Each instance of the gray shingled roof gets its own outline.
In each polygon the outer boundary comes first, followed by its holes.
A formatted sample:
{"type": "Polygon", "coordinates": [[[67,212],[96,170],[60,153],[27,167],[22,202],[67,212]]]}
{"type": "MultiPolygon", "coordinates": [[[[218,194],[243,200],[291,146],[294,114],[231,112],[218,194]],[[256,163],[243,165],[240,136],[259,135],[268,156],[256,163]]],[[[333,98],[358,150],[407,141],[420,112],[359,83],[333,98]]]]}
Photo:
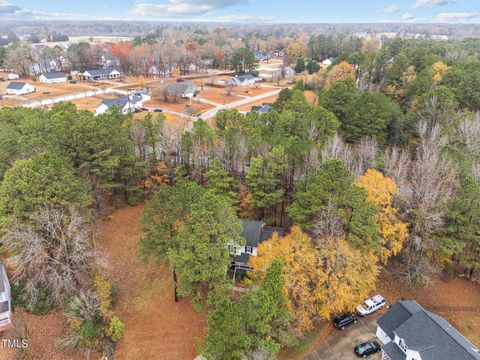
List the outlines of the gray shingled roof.
{"type": "Polygon", "coordinates": [[[256,78],[253,75],[249,74],[244,74],[242,75],[236,75],[235,77],[238,81],[243,82],[246,80],[251,80],[256,78]]]}
{"type": "Polygon", "coordinates": [[[241,236],[246,239],[246,246],[258,247],[260,243],[266,240],[270,239],[274,232],[278,232],[281,237],[283,234],[283,229],[280,228],[264,226],[265,225],[262,221],[248,220],[242,220],[243,224],[243,230],[241,236]]]}
{"type": "Polygon", "coordinates": [[[127,103],[132,102],[130,103],[134,104],[142,100],[142,98],[138,95],[130,95],[130,100],[128,96],[125,96],[113,99],[106,99],[102,100],[102,104],[106,105],[108,107],[114,106],[118,106],[121,109],[123,109],[127,103]]]}
{"type": "Polygon", "coordinates": [[[246,239],[246,246],[258,247],[258,245],[260,242],[261,235],[264,224],[262,221],[248,220],[242,220],[243,224],[243,230],[241,236],[246,239]]]}
{"type": "Polygon", "coordinates": [[[8,89],[20,90],[25,86],[26,82],[12,82],[7,86],[7,90],[8,89]]]}
{"type": "Polygon", "coordinates": [[[182,96],[182,95],[190,92],[194,93],[197,89],[196,85],[191,82],[186,81],[188,82],[183,82],[173,83],[168,86],[168,90],[169,92],[174,93],[178,96],[182,96]]]}
{"type": "Polygon", "coordinates": [[[385,353],[389,356],[391,360],[405,360],[405,354],[401,350],[394,342],[390,342],[382,348],[385,353]]]}
{"type": "Polygon", "coordinates": [[[87,72],[92,76],[108,76],[111,72],[115,70],[121,73],[121,71],[115,68],[105,68],[103,69],[92,69],[85,71],[87,72]]]}
{"type": "Polygon", "coordinates": [[[237,263],[241,263],[248,264],[251,255],[247,253],[242,253],[242,254],[234,256],[233,259],[233,261],[237,263]]]}
{"type": "Polygon", "coordinates": [[[51,72],[49,73],[44,73],[42,74],[45,78],[50,79],[54,79],[63,78],[67,76],[62,72],[51,72]]]}
{"type": "Polygon", "coordinates": [[[443,318],[425,310],[417,303],[413,301],[401,301],[391,307],[389,311],[377,321],[378,325],[390,336],[387,332],[392,331],[405,341],[405,342],[410,349],[418,351],[422,353],[422,359],[449,360],[480,360],[480,355],[477,349],[443,318]]]}
{"type": "Polygon", "coordinates": [[[399,301],[390,307],[389,311],[380,318],[378,319],[377,323],[387,335],[390,339],[394,340],[394,335],[393,331],[396,329],[407,320],[415,313],[422,310],[422,308],[417,302],[413,301],[399,301]]]}

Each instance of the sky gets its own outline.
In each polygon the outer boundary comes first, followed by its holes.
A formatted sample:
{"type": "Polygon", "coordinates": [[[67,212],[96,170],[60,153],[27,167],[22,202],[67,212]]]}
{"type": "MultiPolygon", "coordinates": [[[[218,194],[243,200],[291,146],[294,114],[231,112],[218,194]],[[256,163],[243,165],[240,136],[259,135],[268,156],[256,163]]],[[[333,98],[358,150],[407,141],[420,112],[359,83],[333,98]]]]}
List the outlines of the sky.
{"type": "Polygon", "coordinates": [[[480,0],[83,0],[79,1],[65,0],[0,0],[0,19],[11,20],[19,19],[24,20],[40,19],[63,20],[100,20],[109,19],[113,20],[200,21],[274,23],[366,23],[389,22],[444,23],[480,23],[480,0]]]}

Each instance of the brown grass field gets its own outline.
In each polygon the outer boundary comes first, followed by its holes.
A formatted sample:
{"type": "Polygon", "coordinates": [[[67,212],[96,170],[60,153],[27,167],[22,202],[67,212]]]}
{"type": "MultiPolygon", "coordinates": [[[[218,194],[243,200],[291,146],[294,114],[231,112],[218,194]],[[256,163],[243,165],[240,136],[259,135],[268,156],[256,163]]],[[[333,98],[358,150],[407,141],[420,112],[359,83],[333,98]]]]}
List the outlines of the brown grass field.
{"type": "Polygon", "coordinates": [[[149,101],[145,103],[145,106],[155,108],[160,108],[181,113],[190,114],[200,114],[204,112],[214,108],[211,104],[199,103],[194,99],[192,101],[192,106],[193,110],[190,110],[188,106],[190,101],[186,99],[179,99],[175,102],[171,101],[165,102],[163,98],[158,97],[154,97],[149,101]]]}
{"type": "Polygon", "coordinates": [[[205,86],[203,90],[200,90],[199,96],[206,99],[217,103],[221,105],[241,100],[242,98],[237,96],[233,92],[229,97],[226,92],[226,89],[222,88],[210,87],[205,86]]]}
{"type": "Polygon", "coordinates": [[[260,106],[264,104],[265,103],[273,103],[277,99],[278,95],[274,95],[245,105],[240,106],[237,108],[239,111],[243,111],[250,112],[252,106],[260,106]]]}

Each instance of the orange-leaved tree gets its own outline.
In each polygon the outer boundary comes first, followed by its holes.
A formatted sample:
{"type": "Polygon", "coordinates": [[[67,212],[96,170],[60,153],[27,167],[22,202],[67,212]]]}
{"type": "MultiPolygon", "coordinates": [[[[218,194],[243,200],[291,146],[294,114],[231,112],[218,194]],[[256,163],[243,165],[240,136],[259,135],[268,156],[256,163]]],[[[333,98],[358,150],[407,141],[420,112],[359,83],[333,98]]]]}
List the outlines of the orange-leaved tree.
{"type": "Polygon", "coordinates": [[[350,79],[355,80],[355,75],[356,71],[354,66],[345,61],[343,61],[336,65],[335,65],[329,73],[326,79],[324,89],[328,90],[335,82],[350,79]]]}
{"type": "Polygon", "coordinates": [[[368,200],[378,208],[377,222],[381,227],[381,246],[378,252],[379,259],[382,263],[386,263],[389,257],[393,256],[399,253],[402,248],[404,242],[408,235],[407,224],[401,221],[398,216],[398,209],[393,206],[394,197],[398,194],[398,188],[394,181],[390,178],[385,176],[377,170],[369,169],[365,174],[357,179],[356,185],[364,188],[368,193],[368,200]]]}

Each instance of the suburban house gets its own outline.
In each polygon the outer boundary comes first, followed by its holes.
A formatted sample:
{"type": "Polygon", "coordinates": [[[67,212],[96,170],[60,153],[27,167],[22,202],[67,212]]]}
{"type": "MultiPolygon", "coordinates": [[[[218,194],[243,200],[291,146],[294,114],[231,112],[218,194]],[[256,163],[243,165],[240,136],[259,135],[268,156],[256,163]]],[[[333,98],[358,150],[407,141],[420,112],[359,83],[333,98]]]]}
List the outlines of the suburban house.
{"type": "Polygon", "coordinates": [[[282,73],[281,69],[264,66],[261,66],[257,68],[257,70],[260,78],[265,79],[274,79],[280,77],[281,77],[282,73]]]}
{"type": "Polygon", "coordinates": [[[247,114],[247,116],[251,113],[255,112],[258,113],[263,114],[268,112],[273,108],[272,104],[268,103],[263,103],[263,105],[261,106],[252,106],[250,113],[247,114]]]}
{"type": "Polygon", "coordinates": [[[424,309],[416,301],[399,301],[390,308],[377,322],[376,336],[384,345],[382,349],[382,360],[480,360],[479,350],[464,337],[444,319],[424,309]]]}
{"type": "Polygon", "coordinates": [[[246,240],[245,246],[239,246],[233,242],[230,246],[230,252],[233,256],[232,265],[235,269],[247,270],[247,271],[252,269],[249,265],[249,260],[251,256],[257,256],[257,250],[260,243],[271,238],[272,235],[276,232],[279,236],[283,236],[283,229],[274,227],[265,226],[265,223],[261,221],[247,220],[242,220],[243,226],[243,230],[241,236],[245,238],[246,240]]]}
{"type": "Polygon", "coordinates": [[[332,65],[334,59],[332,58],[327,58],[329,59],[325,59],[322,63],[322,64],[324,67],[328,67],[332,65]]]}
{"type": "Polygon", "coordinates": [[[167,90],[168,95],[175,97],[180,97],[185,99],[192,98],[196,95],[198,89],[196,85],[189,81],[184,81],[186,82],[179,82],[168,85],[167,90]]]}
{"type": "Polygon", "coordinates": [[[277,49],[274,51],[274,55],[277,57],[283,57],[285,54],[285,49],[277,49]]]}
{"type": "Polygon", "coordinates": [[[53,72],[49,73],[44,73],[39,77],[39,81],[43,83],[51,84],[58,83],[64,83],[68,80],[67,79],[66,75],[62,72],[53,72]]]}
{"type": "Polygon", "coordinates": [[[154,65],[153,65],[148,68],[148,75],[153,77],[157,77],[162,76],[160,77],[165,77],[169,75],[171,71],[169,70],[162,71],[164,70],[162,70],[158,67],[154,65]]]}
{"type": "Polygon", "coordinates": [[[233,80],[236,86],[247,86],[255,84],[255,83],[257,80],[257,78],[250,74],[244,74],[242,75],[237,75],[233,77],[233,80]]]}
{"type": "Polygon", "coordinates": [[[11,82],[7,87],[7,94],[14,95],[22,95],[31,93],[35,92],[35,88],[31,85],[29,83],[23,82],[11,82]]]}
{"type": "Polygon", "coordinates": [[[102,114],[106,112],[113,106],[117,106],[123,114],[127,114],[131,112],[141,108],[143,106],[143,102],[150,100],[150,96],[138,93],[136,94],[128,95],[113,99],[104,99],[101,104],[97,107],[96,111],[96,115],[102,114]]]}
{"type": "Polygon", "coordinates": [[[257,61],[262,61],[269,60],[270,58],[269,54],[267,52],[261,51],[256,51],[254,54],[257,61]]]}
{"type": "Polygon", "coordinates": [[[0,331],[6,330],[10,326],[11,322],[11,293],[10,286],[6,271],[4,264],[0,260],[0,331]]]}
{"type": "Polygon", "coordinates": [[[122,72],[121,71],[114,68],[105,68],[103,69],[96,69],[86,70],[82,75],[84,79],[90,81],[105,80],[114,79],[118,79],[122,76],[122,72]]]}
{"type": "Polygon", "coordinates": [[[289,66],[287,66],[283,68],[283,74],[285,78],[291,78],[295,76],[295,72],[293,68],[289,66]]]}

